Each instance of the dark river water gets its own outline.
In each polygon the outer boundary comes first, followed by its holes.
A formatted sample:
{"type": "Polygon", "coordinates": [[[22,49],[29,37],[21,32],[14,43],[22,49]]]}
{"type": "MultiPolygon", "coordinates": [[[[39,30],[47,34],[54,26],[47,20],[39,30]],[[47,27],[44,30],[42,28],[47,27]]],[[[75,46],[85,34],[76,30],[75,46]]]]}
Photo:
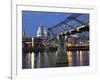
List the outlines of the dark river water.
{"type": "MultiPolygon", "coordinates": [[[[50,52],[46,53],[48,52],[40,53],[35,53],[31,52],[30,54],[30,52],[26,54],[23,53],[22,58],[22,68],[24,69],[31,68],[29,69],[34,68],[47,68],[52,67],[50,68],[55,67],[56,67],[57,52],[50,52]]],[[[89,51],[67,51],[66,54],[66,60],[69,62],[65,64],[69,65],[65,67],[78,66],[89,66],[89,51]]]]}

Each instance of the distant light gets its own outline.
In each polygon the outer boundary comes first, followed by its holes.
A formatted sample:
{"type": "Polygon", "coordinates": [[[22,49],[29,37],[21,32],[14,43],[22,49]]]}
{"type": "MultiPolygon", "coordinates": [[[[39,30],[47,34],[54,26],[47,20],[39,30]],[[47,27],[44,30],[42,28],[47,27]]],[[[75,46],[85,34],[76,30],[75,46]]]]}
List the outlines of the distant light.
{"type": "Polygon", "coordinates": [[[72,35],[70,36],[78,38],[80,36],[76,35],[72,35]]]}

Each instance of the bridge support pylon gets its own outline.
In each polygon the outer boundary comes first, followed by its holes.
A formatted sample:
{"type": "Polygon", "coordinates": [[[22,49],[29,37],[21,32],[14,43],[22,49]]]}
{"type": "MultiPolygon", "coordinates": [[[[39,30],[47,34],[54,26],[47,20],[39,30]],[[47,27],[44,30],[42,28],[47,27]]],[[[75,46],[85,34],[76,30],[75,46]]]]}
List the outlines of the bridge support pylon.
{"type": "Polygon", "coordinates": [[[57,36],[58,42],[57,55],[56,62],[56,66],[59,67],[63,67],[68,66],[68,60],[67,53],[66,46],[65,42],[66,44],[65,36],[57,36]]]}

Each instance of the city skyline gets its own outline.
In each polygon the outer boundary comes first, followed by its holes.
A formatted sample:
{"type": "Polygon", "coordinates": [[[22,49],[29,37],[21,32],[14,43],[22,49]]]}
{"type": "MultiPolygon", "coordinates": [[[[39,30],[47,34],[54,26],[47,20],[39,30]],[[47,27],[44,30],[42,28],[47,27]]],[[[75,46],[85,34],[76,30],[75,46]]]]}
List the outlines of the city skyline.
{"type": "Polygon", "coordinates": [[[26,36],[22,36],[22,68],[25,69],[31,68],[29,69],[38,68],[43,68],[58,67],[62,67],[79,66],[89,66],[90,62],[89,61],[89,39],[90,41],[89,37],[90,27],[89,14],[83,13],[74,13],[50,12],[32,11],[22,11],[22,30],[25,34],[24,35],[26,36]]]}

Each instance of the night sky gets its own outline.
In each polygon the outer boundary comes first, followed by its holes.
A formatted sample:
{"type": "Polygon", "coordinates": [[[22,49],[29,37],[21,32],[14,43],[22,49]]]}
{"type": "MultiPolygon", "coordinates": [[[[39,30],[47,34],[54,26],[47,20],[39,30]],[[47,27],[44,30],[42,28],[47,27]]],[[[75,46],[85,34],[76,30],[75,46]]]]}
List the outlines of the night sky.
{"type": "MultiPolygon", "coordinates": [[[[73,13],[69,13],[55,12],[48,12],[34,11],[22,11],[22,31],[25,31],[26,36],[31,37],[36,36],[37,30],[40,24],[41,25],[42,24],[45,28],[46,32],[48,28],[54,26],[60,22],[64,20],[73,13]]],[[[79,21],[80,20],[88,22],[87,21],[89,22],[89,14],[85,14],[82,16],[78,17],[79,21]]],[[[71,21],[70,20],[69,24],[73,25],[77,23],[75,21],[71,21]]]]}

